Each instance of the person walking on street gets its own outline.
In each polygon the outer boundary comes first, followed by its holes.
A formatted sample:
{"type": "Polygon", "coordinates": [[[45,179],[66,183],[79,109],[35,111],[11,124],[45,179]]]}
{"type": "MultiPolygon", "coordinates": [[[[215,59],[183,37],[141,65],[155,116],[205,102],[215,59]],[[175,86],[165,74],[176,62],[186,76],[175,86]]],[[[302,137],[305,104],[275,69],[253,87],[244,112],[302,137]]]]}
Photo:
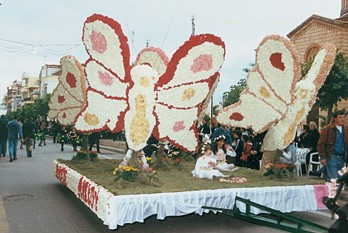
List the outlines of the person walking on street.
{"type": "Polygon", "coordinates": [[[47,126],[45,121],[43,119],[40,124],[39,131],[40,142],[38,146],[42,146],[42,144],[43,142],[45,147],[46,144],[45,140],[46,138],[46,134],[47,126]]]}
{"type": "Polygon", "coordinates": [[[3,114],[2,116],[1,114],[0,121],[0,156],[4,157],[6,156],[7,146],[7,142],[8,132],[7,127],[8,121],[3,114]]]}
{"type": "Polygon", "coordinates": [[[9,148],[10,162],[13,162],[13,160],[17,160],[17,152],[18,140],[22,140],[23,136],[22,131],[22,127],[20,123],[18,121],[18,117],[19,116],[15,115],[12,121],[8,122],[7,128],[8,130],[8,144],[9,148]]]}
{"type": "Polygon", "coordinates": [[[27,157],[32,157],[32,154],[34,142],[35,138],[36,126],[32,121],[30,118],[23,124],[23,136],[24,140],[23,140],[26,146],[27,157]]]}
{"type": "Polygon", "coordinates": [[[320,136],[317,148],[318,154],[321,159],[321,163],[324,167],[326,164],[327,174],[327,181],[334,179],[339,177],[338,171],[342,169],[345,165],[345,161],[348,155],[348,126],[344,127],[345,114],[345,110],[339,110],[333,113],[333,122],[325,127],[322,132],[320,136]]]}

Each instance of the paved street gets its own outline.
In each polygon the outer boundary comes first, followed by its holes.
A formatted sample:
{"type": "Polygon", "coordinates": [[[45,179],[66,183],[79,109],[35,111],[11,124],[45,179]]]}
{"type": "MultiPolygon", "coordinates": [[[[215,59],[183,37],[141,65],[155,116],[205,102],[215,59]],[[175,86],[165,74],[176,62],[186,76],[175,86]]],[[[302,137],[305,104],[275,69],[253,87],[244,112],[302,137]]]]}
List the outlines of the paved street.
{"type": "MultiPolygon", "coordinates": [[[[19,150],[18,160],[10,164],[8,156],[0,159],[0,233],[55,233],[64,232],[68,233],[77,232],[110,232],[107,227],[98,219],[96,215],[85,206],[80,200],[76,198],[72,192],[58,182],[54,175],[52,161],[57,158],[69,159],[74,154],[71,147],[67,146],[64,152],[61,152],[59,145],[48,142],[46,146],[38,147],[34,150],[32,158],[26,158],[24,150],[19,150]]],[[[152,216],[143,223],[129,224],[119,228],[116,232],[143,232],[219,232],[280,232],[280,231],[251,224],[222,215],[207,214],[203,216],[191,215],[180,217],[170,217],[163,221],[157,220],[155,216],[152,216]]],[[[302,217],[327,226],[331,225],[332,221],[327,215],[327,211],[318,213],[299,213],[295,214],[302,217]]],[[[103,150],[101,157],[111,157],[113,158],[123,156],[114,152],[103,150]]]]}

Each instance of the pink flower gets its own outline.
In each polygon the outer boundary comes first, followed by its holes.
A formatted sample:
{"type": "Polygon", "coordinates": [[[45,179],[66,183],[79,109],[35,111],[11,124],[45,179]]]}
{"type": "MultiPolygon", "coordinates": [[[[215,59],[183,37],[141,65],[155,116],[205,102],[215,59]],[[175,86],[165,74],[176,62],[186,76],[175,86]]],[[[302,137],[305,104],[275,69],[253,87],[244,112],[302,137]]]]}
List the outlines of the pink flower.
{"type": "Polygon", "coordinates": [[[175,123],[173,127],[173,131],[176,132],[183,131],[181,130],[185,129],[185,125],[184,121],[179,121],[175,122],[175,123]]]}
{"type": "Polygon", "coordinates": [[[201,71],[209,71],[212,67],[213,66],[212,55],[210,54],[203,54],[194,59],[193,63],[191,67],[191,71],[195,73],[197,73],[201,71]]]}

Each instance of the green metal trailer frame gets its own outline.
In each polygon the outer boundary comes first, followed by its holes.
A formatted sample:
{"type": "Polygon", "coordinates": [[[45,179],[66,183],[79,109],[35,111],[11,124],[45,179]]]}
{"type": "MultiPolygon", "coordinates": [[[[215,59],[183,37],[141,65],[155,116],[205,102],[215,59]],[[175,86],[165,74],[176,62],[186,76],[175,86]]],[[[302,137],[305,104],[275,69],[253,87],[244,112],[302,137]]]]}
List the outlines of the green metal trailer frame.
{"type": "Polygon", "coordinates": [[[328,228],[302,219],[294,216],[289,215],[279,211],[259,204],[243,198],[237,196],[235,202],[233,209],[227,209],[219,208],[204,206],[201,208],[213,210],[222,211],[223,214],[242,220],[252,223],[266,226],[278,229],[289,232],[300,233],[328,232],[328,228]],[[269,215],[256,215],[250,212],[251,207],[257,208],[264,211],[269,213],[269,215]],[[237,202],[245,203],[246,209],[245,213],[242,213],[237,206],[237,202]]]}

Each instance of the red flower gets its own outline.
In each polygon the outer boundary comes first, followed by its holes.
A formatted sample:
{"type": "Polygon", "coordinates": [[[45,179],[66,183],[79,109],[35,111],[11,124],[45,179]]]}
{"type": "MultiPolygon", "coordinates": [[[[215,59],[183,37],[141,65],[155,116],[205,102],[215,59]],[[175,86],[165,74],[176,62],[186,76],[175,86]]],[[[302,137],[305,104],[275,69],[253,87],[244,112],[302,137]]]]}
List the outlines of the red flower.
{"type": "Polygon", "coordinates": [[[181,161],[181,159],[180,158],[176,158],[175,160],[174,158],[174,163],[180,163],[181,161]]]}
{"type": "Polygon", "coordinates": [[[281,169],[286,168],[286,165],[284,164],[279,164],[275,167],[278,169],[281,169]]]}

